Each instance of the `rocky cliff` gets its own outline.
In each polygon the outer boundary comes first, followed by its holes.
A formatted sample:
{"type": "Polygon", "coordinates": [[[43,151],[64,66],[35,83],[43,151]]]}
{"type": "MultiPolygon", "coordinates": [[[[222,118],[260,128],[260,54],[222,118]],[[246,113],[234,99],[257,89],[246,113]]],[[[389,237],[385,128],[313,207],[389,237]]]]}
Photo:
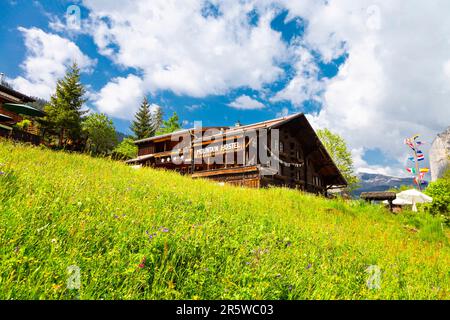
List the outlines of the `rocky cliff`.
{"type": "Polygon", "coordinates": [[[450,127],[448,127],[447,130],[438,135],[433,142],[429,152],[430,163],[431,175],[432,181],[434,181],[440,177],[441,177],[444,172],[449,165],[450,145],[450,127]]]}

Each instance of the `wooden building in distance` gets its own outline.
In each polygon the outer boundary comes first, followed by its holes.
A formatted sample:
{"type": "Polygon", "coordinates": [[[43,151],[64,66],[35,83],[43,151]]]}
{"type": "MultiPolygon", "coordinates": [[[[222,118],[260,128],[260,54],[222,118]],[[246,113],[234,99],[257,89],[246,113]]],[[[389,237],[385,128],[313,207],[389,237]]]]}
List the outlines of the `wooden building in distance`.
{"type": "Polygon", "coordinates": [[[170,134],[134,141],[138,147],[138,157],[127,161],[128,164],[148,166],[173,170],[189,175],[195,178],[205,178],[247,187],[284,186],[314,193],[325,193],[330,188],[347,186],[346,181],[307,120],[304,114],[300,113],[294,115],[248,125],[229,127],[207,127],[183,130],[170,134]]]}
{"type": "Polygon", "coordinates": [[[35,101],[34,99],[7,86],[2,84],[0,80],[0,137],[3,137],[24,142],[28,142],[37,145],[41,143],[41,139],[39,134],[39,130],[32,120],[38,117],[46,116],[44,112],[26,104],[35,101]],[[27,118],[30,119],[30,123],[26,128],[18,129],[15,125],[27,118]]]}

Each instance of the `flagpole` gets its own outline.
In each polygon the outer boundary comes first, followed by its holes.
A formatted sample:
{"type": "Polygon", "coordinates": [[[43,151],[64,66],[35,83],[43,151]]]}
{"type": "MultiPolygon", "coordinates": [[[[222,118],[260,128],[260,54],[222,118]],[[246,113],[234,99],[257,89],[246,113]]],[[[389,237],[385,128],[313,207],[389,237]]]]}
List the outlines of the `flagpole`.
{"type": "Polygon", "coordinates": [[[415,139],[412,140],[412,141],[414,148],[414,157],[416,172],[416,179],[418,186],[420,192],[421,190],[421,182],[419,168],[417,152],[417,147],[415,139]]]}

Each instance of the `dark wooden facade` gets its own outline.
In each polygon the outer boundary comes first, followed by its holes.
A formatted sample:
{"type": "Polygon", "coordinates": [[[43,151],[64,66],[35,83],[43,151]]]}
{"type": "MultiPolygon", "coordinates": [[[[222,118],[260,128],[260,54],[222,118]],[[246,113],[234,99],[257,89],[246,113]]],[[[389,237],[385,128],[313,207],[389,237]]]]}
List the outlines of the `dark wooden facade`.
{"type": "Polygon", "coordinates": [[[137,159],[126,161],[130,164],[175,170],[181,173],[190,175],[194,178],[206,178],[241,186],[251,187],[284,186],[314,193],[325,193],[330,187],[345,186],[346,182],[303,114],[296,114],[291,116],[249,125],[232,127],[212,127],[197,129],[183,130],[170,135],[164,135],[136,141],[139,150],[137,159]]]}

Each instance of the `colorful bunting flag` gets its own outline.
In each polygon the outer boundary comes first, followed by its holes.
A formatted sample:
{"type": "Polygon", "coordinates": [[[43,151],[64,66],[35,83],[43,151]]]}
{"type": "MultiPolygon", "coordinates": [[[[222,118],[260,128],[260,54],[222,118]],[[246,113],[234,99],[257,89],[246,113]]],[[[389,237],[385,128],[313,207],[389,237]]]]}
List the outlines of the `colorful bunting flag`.
{"type": "Polygon", "coordinates": [[[406,169],[409,173],[416,174],[417,173],[415,168],[406,168],[406,169]]]}
{"type": "Polygon", "coordinates": [[[410,139],[405,139],[404,143],[410,147],[411,149],[415,150],[414,145],[411,141],[410,139]]]}
{"type": "MultiPolygon", "coordinates": [[[[425,180],[423,180],[421,179],[420,183],[421,185],[425,185],[429,183],[425,180]]],[[[418,177],[414,177],[413,181],[414,183],[414,184],[418,185],[417,178],[418,177]]]]}
{"type": "MultiPolygon", "coordinates": [[[[418,161],[422,161],[425,160],[423,156],[421,157],[418,156],[418,161]]],[[[415,163],[414,157],[409,157],[408,159],[414,163],[415,163]]]]}
{"type": "Polygon", "coordinates": [[[406,168],[406,170],[414,176],[413,182],[418,186],[420,190],[422,185],[426,185],[429,183],[423,180],[425,174],[429,172],[429,168],[421,168],[417,165],[419,161],[425,161],[425,155],[421,150],[417,149],[425,143],[416,139],[420,136],[417,134],[413,136],[404,140],[404,143],[410,147],[414,151],[414,155],[407,158],[415,164],[415,167],[406,168]]]}

